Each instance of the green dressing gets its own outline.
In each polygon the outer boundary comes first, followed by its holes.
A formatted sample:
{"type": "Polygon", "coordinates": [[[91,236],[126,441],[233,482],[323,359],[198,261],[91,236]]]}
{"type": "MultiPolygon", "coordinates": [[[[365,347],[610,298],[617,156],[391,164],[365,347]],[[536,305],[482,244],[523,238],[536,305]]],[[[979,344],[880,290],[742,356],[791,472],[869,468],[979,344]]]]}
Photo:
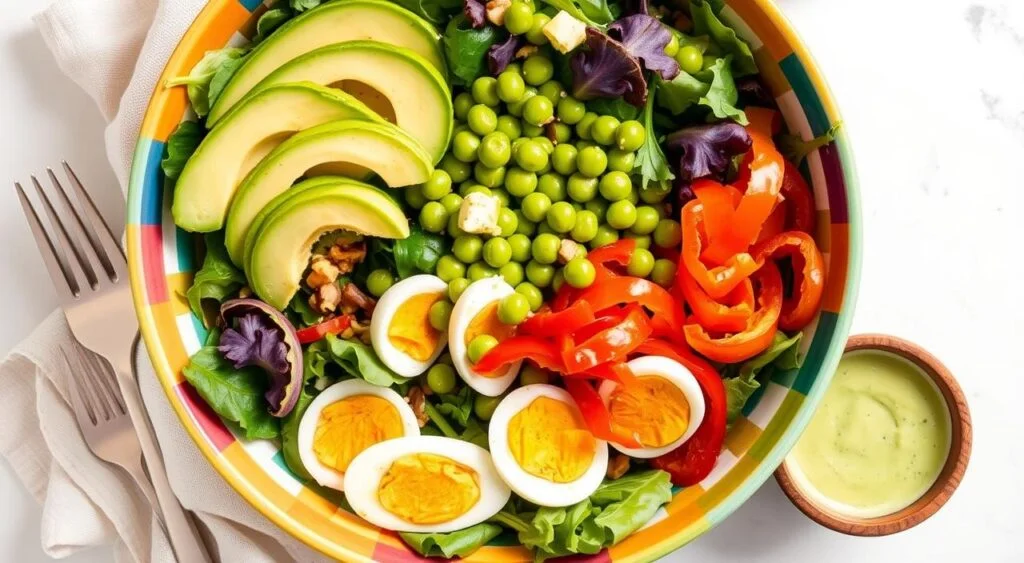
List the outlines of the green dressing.
{"type": "Polygon", "coordinates": [[[951,438],[951,423],[948,408],[937,386],[918,366],[897,355],[880,351],[866,350],[848,353],[842,357],[833,380],[818,410],[790,456],[788,466],[801,489],[819,504],[841,514],[861,518],[871,518],[894,513],[910,505],[924,494],[936,480],[948,456],[951,438]]]}

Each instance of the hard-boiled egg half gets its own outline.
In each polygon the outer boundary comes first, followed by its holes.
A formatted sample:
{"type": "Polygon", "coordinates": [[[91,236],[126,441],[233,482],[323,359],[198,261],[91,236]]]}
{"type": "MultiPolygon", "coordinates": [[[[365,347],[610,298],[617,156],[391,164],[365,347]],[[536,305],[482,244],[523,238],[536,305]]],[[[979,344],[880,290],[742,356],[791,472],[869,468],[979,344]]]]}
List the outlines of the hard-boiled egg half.
{"type": "Polygon", "coordinates": [[[359,379],[351,379],[334,384],[323,391],[312,401],[300,420],[297,440],[301,463],[319,484],[343,491],[344,477],[352,462],[361,452],[379,442],[396,438],[419,435],[419,428],[414,411],[395,390],[373,385],[359,379]]]}
{"type": "Polygon", "coordinates": [[[611,381],[603,381],[598,391],[610,414],[612,427],[619,434],[634,436],[642,446],[638,448],[628,448],[612,442],[612,447],[625,454],[637,458],[654,458],[675,449],[691,437],[700,425],[705,413],[705,401],[699,385],[692,373],[684,366],[672,359],[660,356],[646,356],[631,360],[627,364],[636,377],[636,382],[626,387],[611,381]]]}
{"type": "Polygon", "coordinates": [[[607,470],[608,452],[606,442],[596,439],[587,428],[581,413],[568,393],[562,389],[548,384],[533,384],[518,388],[501,401],[495,410],[489,425],[489,447],[494,464],[504,481],[518,494],[528,501],[543,506],[554,507],[567,506],[580,501],[592,494],[601,483],[607,470]]]}
{"type": "Polygon", "coordinates": [[[413,436],[378,443],[359,454],[351,464],[345,475],[346,498],[356,514],[375,525],[389,530],[409,532],[449,532],[473,526],[489,518],[501,510],[510,497],[511,491],[498,475],[487,451],[474,444],[455,439],[435,436],[413,436]]]}
{"type": "Polygon", "coordinates": [[[468,345],[476,336],[489,335],[494,337],[500,342],[514,334],[514,327],[503,323],[499,320],[497,313],[500,300],[514,292],[513,288],[500,277],[489,277],[474,282],[465,289],[454,306],[450,318],[448,334],[449,351],[455,368],[460,377],[474,390],[486,396],[499,396],[512,384],[520,370],[521,362],[516,362],[491,373],[476,372],[468,355],[468,345]]]}
{"type": "Polygon", "coordinates": [[[445,298],[448,285],[436,276],[424,274],[407,278],[390,287],[380,298],[374,310],[370,326],[370,334],[374,350],[383,363],[397,374],[406,377],[415,377],[426,371],[442,353],[448,338],[444,332],[432,327],[429,320],[429,312],[432,305],[445,298]]]}

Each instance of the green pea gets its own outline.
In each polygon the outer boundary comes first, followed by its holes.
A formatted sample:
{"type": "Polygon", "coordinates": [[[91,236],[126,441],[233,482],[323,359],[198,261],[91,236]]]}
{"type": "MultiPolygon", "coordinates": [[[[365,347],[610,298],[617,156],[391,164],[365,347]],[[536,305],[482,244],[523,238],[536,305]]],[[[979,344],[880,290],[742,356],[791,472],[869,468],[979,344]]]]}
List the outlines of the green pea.
{"type": "Polygon", "coordinates": [[[610,171],[601,178],[599,185],[599,191],[604,198],[611,202],[622,200],[627,198],[632,188],[632,183],[627,173],[619,171],[610,171]]]}
{"type": "Polygon", "coordinates": [[[436,394],[447,394],[454,390],[456,385],[456,379],[454,371],[452,367],[444,364],[436,364],[429,369],[427,373],[427,386],[436,394]]]}
{"type": "Polygon", "coordinates": [[[532,255],[535,261],[541,264],[553,264],[556,260],[561,241],[557,235],[544,233],[536,236],[532,244],[532,255]]]}
{"type": "Polygon", "coordinates": [[[487,265],[485,262],[476,262],[468,266],[467,275],[470,280],[475,282],[485,278],[496,276],[498,273],[496,269],[487,265]]]}
{"type": "Polygon", "coordinates": [[[604,221],[609,203],[607,200],[600,198],[596,198],[585,203],[585,209],[592,212],[597,216],[599,223],[604,221]]]}
{"type": "Polygon", "coordinates": [[[488,240],[483,246],[483,257],[485,262],[494,268],[498,268],[508,263],[511,258],[511,248],[508,242],[504,238],[496,237],[488,240]]]}
{"type": "Polygon", "coordinates": [[[566,96],[559,100],[557,106],[557,115],[560,121],[569,125],[574,125],[580,122],[586,113],[586,108],[585,104],[570,96],[566,96]]]}
{"type": "Polygon", "coordinates": [[[536,222],[529,220],[521,210],[515,210],[514,212],[518,218],[517,234],[521,234],[528,237],[534,235],[536,231],[536,222]]]}
{"type": "Polygon", "coordinates": [[[655,257],[648,249],[637,248],[632,252],[627,268],[627,273],[632,276],[645,278],[650,274],[654,267],[655,263],[655,257]]]}
{"type": "Polygon", "coordinates": [[[608,152],[608,166],[609,170],[629,173],[633,170],[635,162],[635,152],[629,152],[617,149],[613,149],[608,152]]]}
{"type": "Polygon", "coordinates": [[[435,330],[442,331],[446,331],[448,326],[452,310],[452,303],[446,299],[441,299],[434,303],[430,308],[428,312],[428,319],[431,325],[435,330]]]}
{"type": "Polygon", "coordinates": [[[682,71],[692,75],[701,71],[703,66],[703,55],[699,48],[693,45],[687,45],[679,48],[675,55],[675,59],[679,65],[682,71]]]}
{"type": "Polygon", "coordinates": [[[678,36],[672,31],[669,43],[665,46],[664,53],[670,57],[674,57],[678,51],[680,47],[678,36]]]}
{"type": "Polygon", "coordinates": [[[448,283],[448,297],[453,302],[457,302],[462,293],[469,286],[470,282],[467,278],[456,278],[448,283]]]}
{"type": "Polygon", "coordinates": [[[591,249],[598,248],[615,242],[619,239],[619,235],[617,231],[608,225],[600,225],[597,230],[597,232],[591,240],[589,244],[591,249]]]}
{"type": "Polygon", "coordinates": [[[522,64],[523,77],[528,84],[535,86],[541,85],[551,79],[554,73],[554,65],[550,58],[545,55],[535,54],[527,57],[522,64]]]}
{"type": "Polygon", "coordinates": [[[550,139],[545,136],[537,136],[530,139],[533,141],[540,144],[544,149],[546,153],[550,156],[554,151],[555,145],[550,139]]]}
{"type": "Polygon", "coordinates": [[[472,95],[466,91],[457,95],[454,100],[453,103],[454,114],[455,118],[461,121],[465,121],[467,117],[469,110],[475,103],[472,95]]]}
{"type": "Polygon", "coordinates": [[[616,138],[616,132],[620,124],[619,120],[612,116],[605,115],[599,117],[594,123],[591,131],[591,135],[594,141],[602,145],[614,145],[616,138]]]}
{"type": "Polygon", "coordinates": [[[518,219],[513,211],[506,207],[502,207],[499,212],[498,219],[498,225],[501,230],[501,236],[508,237],[514,234],[518,226],[518,219]]]}
{"type": "Polygon", "coordinates": [[[428,180],[422,185],[421,190],[425,198],[429,200],[439,200],[444,196],[450,193],[452,188],[452,181],[450,175],[442,169],[435,169],[428,180]]]}
{"type": "Polygon", "coordinates": [[[536,172],[542,170],[548,163],[549,155],[542,145],[532,140],[526,140],[518,145],[518,147],[514,152],[515,159],[520,168],[529,171],[536,172]]]}
{"type": "Polygon", "coordinates": [[[366,280],[366,288],[369,293],[375,297],[379,297],[385,293],[394,283],[394,279],[390,271],[385,269],[376,269],[369,273],[366,280]]]}
{"type": "Polygon", "coordinates": [[[530,312],[530,308],[529,303],[525,296],[518,293],[513,292],[500,300],[497,312],[498,319],[504,324],[509,325],[517,325],[525,320],[530,312]]]}
{"type": "Polygon", "coordinates": [[[681,240],[681,228],[677,221],[670,219],[662,219],[657,225],[653,233],[653,238],[655,245],[664,248],[672,248],[680,244],[681,240]]]}
{"type": "Polygon", "coordinates": [[[500,102],[497,91],[497,80],[489,76],[483,76],[474,80],[471,87],[471,91],[474,101],[479,104],[484,104],[491,107],[497,107],[500,102]]]}
{"type": "Polygon", "coordinates": [[[560,122],[549,123],[548,126],[552,128],[554,140],[554,143],[559,144],[568,143],[572,136],[573,131],[570,126],[560,122]]]}
{"type": "Polygon", "coordinates": [[[422,209],[427,202],[428,201],[424,195],[421,188],[418,186],[414,186],[405,189],[403,195],[407,204],[414,209],[422,209]]]}
{"type": "Polygon", "coordinates": [[[476,363],[493,348],[498,345],[498,341],[494,336],[483,334],[473,338],[468,345],[467,352],[468,357],[472,363],[476,363]]]}
{"type": "Polygon", "coordinates": [[[511,157],[511,140],[505,133],[494,131],[484,136],[478,148],[478,158],[481,164],[488,167],[493,168],[501,167],[508,163],[511,157]]]}
{"type": "Polygon", "coordinates": [[[611,203],[606,214],[606,220],[609,225],[618,230],[622,230],[630,228],[636,220],[637,215],[636,208],[633,204],[626,200],[622,200],[611,203]]]}
{"type": "Polygon", "coordinates": [[[511,249],[511,260],[521,263],[529,260],[531,251],[531,242],[528,236],[520,233],[510,235],[507,239],[511,249]]]}
{"type": "Polygon", "coordinates": [[[463,162],[470,163],[474,162],[477,157],[477,153],[480,143],[480,137],[469,131],[462,131],[454,136],[452,143],[452,152],[456,158],[463,162]]]}
{"type": "Polygon", "coordinates": [[[651,280],[656,283],[664,287],[668,287],[672,285],[676,274],[676,264],[670,260],[666,259],[657,259],[650,274],[651,280]]]}
{"type": "Polygon", "coordinates": [[[591,134],[591,130],[594,123],[599,117],[596,113],[587,111],[584,115],[576,124],[576,132],[578,137],[584,140],[592,140],[591,134]]]}
{"type": "Polygon", "coordinates": [[[559,201],[552,205],[546,216],[547,223],[556,233],[566,233],[572,230],[575,224],[576,218],[576,212],[570,203],[563,201],[559,201]]]}
{"type": "Polygon", "coordinates": [[[523,2],[513,2],[511,6],[506,10],[504,24],[509,33],[516,35],[521,35],[526,33],[531,29],[533,22],[534,9],[531,5],[523,2]]]}
{"type": "Polygon", "coordinates": [[[522,282],[516,286],[515,291],[526,297],[532,311],[536,312],[543,304],[543,296],[541,290],[531,282],[522,282]]]}
{"type": "Polygon", "coordinates": [[[455,238],[452,245],[452,252],[457,259],[464,263],[470,264],[480,260],[482,255],[483,241],[479,236],[466,234],[455,238]]]}
{"type": "Polygon", "coordinates": [[[456,158],[453,153],[449,153],[441,160],[441,168],[450,176],[452,183],[461,183],[470,177],[472,170],[468,164],[456,158]]]}
{"type": "Polygon", "coordinates": [[[651,186],[639,192],[640,198],[644,203],[653,204],[662,202],[671,192],[671,188],[661,189],[655,186],[651,186]]]}
{"type": "Polygon", "coordinates": [[[518,117],[522,117],[522,110],[525,103],[527,101],[531,98],[538,95],[537,89],[531,86],[528,86],[525,91],[523,96],[519,101],[507,104],[508,112],[513,116],[518,117]]]}
{"type": "Polygon", "coordinates": [[[502,396],[494,397],[479,394],[475,397],[473,409],[476,416],[481,420],[486,421],[490,420],[503,397],[502,396]]]}
{"type": "Polygon", "coordinates": [[[510,201],[510,197],[508,193],[505,189],[499,188],[495,188],[491,190],[491,196],[499,200],[502,207],[507,207],[510,201]]]}
{"type": "Polygon", "coordinates": [[[505,166],[500,166],[493,168],[487,166],[478,161],[474,166],[474,179],[483,186],[489,188],[495,188],[503,184],[505,178],[506,170],[505,166]]]}
{"type": "Polygon", "coordinates": [[[537,234],[558,234],[551,227],[546,220],[538,223],[537,228],[537,234]]]}
{"type": "Polygon", "coordinates": [[[519,101],[524,96],[526,86],[523,77],[520,73],[504,71],[497,78],[497,92],[499,97],[503,102],[512,103],[519,101]]]}
{"type": "Polygon", "coordinates": [[[564,278],[566,283],[575,288],[582,289],[592,285],[596,277],[596,270],[593,264],[585,258],[577,257],[570,260],[563,269],[564,278]]]}
{"type": "Polygon", "coordinates": [[[518,198],[522,198],[531,193],[537,188],[538,180],[536,173],[524,170],[517,167],[513,167],[507,170],[505,180],[505,189],[510,195],[518,198]]]}
{"type": "Polygon", "coordinates": [[[652,243],[650,235],[640,235],[630,231],[625,233],[625,238],[631,239],[635,241],[636,248],[649,249],[652,243]]]}
{"type": "Polygon", "coordinates": [[[522,199],[521,204],[521,208],[527,219],[534,222],[538,222],[542,221],[550,208],[552,203],[550,199],[547,195],[537,192],[529,194],[522,199]]]}
{"type": "Polygon", "coordinates": [[[552,281],[552,287],[555,292],[559,291],[565,282],[564,272],[560,268],[555,274],[552,281]]]}
{"type": "Polygon", "coordinates": [[[522,118],[526,123],[538,126],[543,125],[549,122],[553,119],[554,108],[552,103],[547,97],[541,96],[534,96],[527,101],[523,107],[523,111],[522,118]]]}
{"type": "Polygon", "coordinates": [[[574,201],[584,203],[591,201],[596,195],[598,191],[598,179],[586,176],[578,172],[571,175],[567,182],[567,195],[574,201]]]}
{"type": "Polygon", "coordinates": [[[524,269],[520,263],[512,261],[499,268],[499,276],[507,283],[513,287],[522,282],[525,276],[524,269]]]}
{"type": "Polygon", "coordinates": [[[449,215],[449,217],[446,229],[446,233],[449,237],[454,238],[466,234],[459,226],[458,221],[458,212],[453,214],[449,215]]]}
{"type": "Polygon", "coordinates": [[[547,371],[525,363],[519,375],[520,385],[523,386],[537,384],[547,384],[549,381],[549,376],[547,371]]]}
{"type": "Polygon", "coordinates": [[[489,196],[493,194],[489,188],[477,182],[475,179],[463,183],[459,189],[459,193],[463,198],[473,193],[480,193],[489,196]]]}
{"type": "Polygon", "coordinates": [[[560,82],[556,80],[550,80],[542,84],[538,89],[538,93],[542,96],[550,100],[553,104],[557,104],[566,94],[564,88],[560,82]]]}
{"type": "Polygon", "coordinates": [[[570,144],[560,144],[555,146],[550,158],[551,165],[556,172],[563,175],[568,176],[576,172],[577,168],[576,162],[578,154],[577,148],[570,144]]]}
{"type": "Polygon", "coordinates": [[[566,199],[566,181],[560,174],[549,172],[541,176],[538,181],[537,191],[548,196],[552,202],[562,201],[566,199]]]}
{"type": "Polygon", "coordinates": [[[514,140],[520,137],[522,133],[521,123],[517,117],[510,115],[502,115],[498,117],[497,122],[496,130],[505,134],[510,140],[514,140]]]}
{"type": "Polygon", "coordinates": [[[587,210],[577,211],[576,217],[576,221],[570,233],[571,238],[576,241],[581,243],[585,243],[593,239],[597,234],[599,223],[597,216],[592,212],[587,210]]]}
{"type": "Polygon", "coordinates": [[[579,150],[577,161],[577,167],[580,173],[589,177],[595,178],[604,173],[607,167],[607,156],[604,150],[596,146],[591,146],[579,150]]]}
{"type": "Polygon", "coordinates": [[[618,149],[630,152],[638,150],[644,144],[646,133],[644,126],[639,122],[635,120],[629,120],[621,123],[615,132],[615,144],[618,149]]]}
{"type": "Polygon", "coordinates": [[[525,271],[527,280],[532,284],[539,288],[547,287],[551,284],[555,271],[555,267],[549,264],[543,264],[535,260],[531,260],[526,264],[525,271]]]}
{"type": "Polygon", "coordinates": [[[640,201],[638,190],[634,189],[630,189],[629,193],[627,195],[626,200],[633,204],[635,207],[640,201]]]}
{"type": "Polygon", "coordinates": [[[454,256],[450,255],[445,255],[440,258],[436,265],[436,274],[442,281],[449,282],[455,279],[466,276],[466,266],[454,256]]]}
{"type": "Polygon", "coordinates": [[[524,116],[523,131],[523,135],[529,137],[534,138],[538,138],[544,134],[544,127],[540,125],[535,125],[526,121],[524,116]]]}
{"type": "Polygon", "coordinates": [[[452,137],[460,132],[465,131],[470,131],[469,127],[466,123],[462,122],[456,121],[452,130],[452,137]]]}
{"type": "Polygon", "coordinates": [[[653,207],[644,205],[636,207],[636,215],[635,220],[631,227],[632,232],[641,235],[646,235],[651,233],[655,230],[660,219],[658,211],[653,207]]]}
{"type": "Polygon", "coordinates": [[[545,14],[539,13],[535,13],[533,16],[533,21],[530,29],[525,34],[527,41],[537,46],[545,45],[549,42],[548,38],[544,34],[542,30],[551,20],[551,18],[545,14]]]}
{"type": "Polygon", "coordinates": [[[467,123],[470,129],[475,133],[482,136],[492,132],[496,129],[497,123],[497,116],[494,110],[486,105],[482,104],[475,104],[469,111],[467,117],[467,123]]]}

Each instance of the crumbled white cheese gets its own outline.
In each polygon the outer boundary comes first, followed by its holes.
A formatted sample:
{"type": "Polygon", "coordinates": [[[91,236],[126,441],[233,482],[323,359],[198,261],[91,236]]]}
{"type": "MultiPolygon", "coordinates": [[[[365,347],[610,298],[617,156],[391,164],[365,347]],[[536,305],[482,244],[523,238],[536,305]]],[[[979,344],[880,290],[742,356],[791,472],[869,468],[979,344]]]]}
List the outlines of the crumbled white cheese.
{"type": "Polygon", "coordinates": [[[582,247],[574,241],[569,239],[562,239],[560,245],[557,256],[558,263],[563,264],[567,263],[581,253],[582,247]]]}
{"type": "Polygon", "coordinates": [[[511,0],[491,0],[485,5],[487,18],[491,23],[497,26],[503,26],[506,12],[511,5],[511,0]]]}
{"type": "Polygon", "coordinates": [[[498,198],[474,191],[464,198],[459,210],[458,227],[468,233],[479,234],[501,235],[501,230],[498,221],[501,202],[498,198]]]}
{"type": "Polygon", "coordinates": [[[561,11],[542,28],[543,33],[557,50],[565,55],[583,43],[586,37],[586,25],[563,10],[561,11]]]}

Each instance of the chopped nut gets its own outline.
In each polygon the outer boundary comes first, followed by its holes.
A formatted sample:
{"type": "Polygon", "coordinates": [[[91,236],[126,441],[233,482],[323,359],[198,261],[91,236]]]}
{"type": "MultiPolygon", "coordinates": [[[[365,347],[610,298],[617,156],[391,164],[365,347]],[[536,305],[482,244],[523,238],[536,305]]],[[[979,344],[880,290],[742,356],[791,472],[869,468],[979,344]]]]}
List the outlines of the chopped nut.
{"type": "Polygon", "coordinates": [[[340,274],[344,275],[353,271],[357,265],[364,260],[367,251],[365,243],[361,241],[356,241],[347,245],[333,245],[328,252],[328,258],[337,268],[340,274]]]}
{"type": "Polygon", "coordinates": [[[350,327],[345,329],[345,330],[341,332],[340,337],[343,339],[349,339],[354,338],[355,334],[354,330],[350,327]]]}
{"type": "Polygon", "coordinates": [[[350,327],[355,335],[361,335],[368,332],[369,328],[369,323],[363,324],[358,321],[353,319],[350,324],[350,327]]]}
{"type": "Polygon", "coordinates": [[[493,24],[497,26],[503,26],[506,12],[511,5],[511,0],[491,0],[486,3],[486,9],[487,19],[493,24]]]}
{"type": "Polygon", "coordinates": [[[429,420],[429,418],[425,411],[425,395],[422,389],[417,386],[411,386],[405,399],[412,409],[416,417],[418,423],[421,428],[425,426],[429,420]]]}
{"type": "Polygon", "coordinates": [[[363,292],[353,283],[346,283],[342,290],[342,302],[343,311],[350,313],[358,309],[365,311],[368,315],[372,315],[377,301],[363,292]]]}
{"type": "Polygon", "coordinates": [[[336,310],[341,299],[341,290],[335,283],[329,283],[324,285],[319,286],[314,293],[310,296],[309,303],[312,308],[316,311],[323,314],[334,312],[336,310]]]}
{"type": "Polygon", "coordinates": [[[313,290],[329,284],[333,284],[340,274],[339,269],[330,261],[322,255],[314,255],[311,261],[310,268],[310,274],[306,277],[306,282],[313,290]]]}
{"type": "Polygon", "coordinates": [[[628,456],[621,454],[617,454],[609,458],[606,476],[610,479],[617,479],[621,477],[629,470],[630,462],[628,456]]]}
{"type": "Polygon", "coordinates": [[[246,286],[244,286],[239,290],[239,294],[238,297],[243,299],[252,296],[253,293],[250,287],[246,286]]]}
{"type": "Polygon", "coordinates": [[[570,239],[562,239],[560,245],[558,252],[558,263],[565,264],[580,254],[581,250],[581,245],[570,239]]]}
{"type": "Polygon", "coordinates": [[[514,55],[516,59],[520,59],[528,57],[538,52],[540,47],[532,44],[528,44],[524,46],[519,48],[514,55]]]}

